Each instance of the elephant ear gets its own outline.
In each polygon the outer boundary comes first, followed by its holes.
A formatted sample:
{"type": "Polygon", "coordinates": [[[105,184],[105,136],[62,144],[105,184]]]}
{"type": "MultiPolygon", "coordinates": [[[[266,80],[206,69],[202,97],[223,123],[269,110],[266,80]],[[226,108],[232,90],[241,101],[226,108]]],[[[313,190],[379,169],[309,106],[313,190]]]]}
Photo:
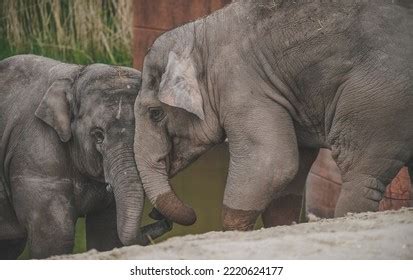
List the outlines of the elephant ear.
{"type": "Polygon", "coordinates": [[[179,58],[174,52],[170,52],[169,54],[167,66],[165,72],[162,76],[158,97],[161,102],[171,106],[183,109],[195,115],[202,120],[204,120],[203,100],[197,78],[196,71],[193,61],[189,56],[184,58],[179,58]]]}
{"type": "Polygon", "coordinates": [[[66,142],[70,140],[71,136],[71,128],[70,124],[71,120],[70,105],[67,96],[67,92],[71,87],[71,79],[62,79],[54,81],[48,89],[38,107],[35,113],[36,117],[37,117],[53,128],[57,133],[62,142],[66,142]]]}

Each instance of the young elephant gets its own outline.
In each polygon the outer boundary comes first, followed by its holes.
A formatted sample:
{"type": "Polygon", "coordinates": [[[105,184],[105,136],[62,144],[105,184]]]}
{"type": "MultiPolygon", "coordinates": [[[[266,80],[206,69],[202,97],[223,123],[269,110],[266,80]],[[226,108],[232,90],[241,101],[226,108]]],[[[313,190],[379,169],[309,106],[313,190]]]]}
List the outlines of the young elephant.
{"type": "Polygon", "coordinates": [[[20,55],[0,61],[0,134],[0,258],[15,258],[20,254],[27,238],[32,257],[41,258],[58,254],[71,253],[74,240],[75,223],[79,216],[86,216],[87,249],[107,250],[124,245],[149,243],[148,236],[155,238],[170,230],[170,223],[163,220],[139,229],[144,200],[144,194],[137,171],[133,154],[134,117],[133,106],[141,81],[140,72],[131,68],[94,64],[86,66],[68,64],[33,55],[20,55]]]}
{"type": "MultiPolygon", "coordinates": [[[[161,213],[179,223],[188,225],[196,221],[195,212],[178,199],[169,185],[168,176],[173,176],[211,147],[228,138],[230,153],[230,165],[224,198],[223,219],[224,229],[246,230],[252,228],[258,215],[269,206],[290,195],[301,195],[306,175],[320,147],[330,148],[342,173],[344,182],[335,215],[340,217],[348,212],[376,211],[386,186],[404,164],[413,169],[413,59],[413,12],[410,8],[391,0],[369,1],[298,1],[264,0],[254,1],[240,0],[209,16],[165,33],[155,41],[144,61],[142,89],[135,103],[136,130],[135,137],[135,157],[146,194],[161,213]]],[[[300,198],[289,201],[300,207],[300,198]]]]}

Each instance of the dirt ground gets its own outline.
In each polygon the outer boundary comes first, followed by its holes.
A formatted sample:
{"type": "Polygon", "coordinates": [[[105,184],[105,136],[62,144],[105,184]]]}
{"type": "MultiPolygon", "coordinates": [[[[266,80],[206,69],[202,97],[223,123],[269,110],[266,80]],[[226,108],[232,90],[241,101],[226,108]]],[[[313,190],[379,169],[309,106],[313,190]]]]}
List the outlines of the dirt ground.
{"type": "Polygon", "coordinates": [[[351,214],[343,218],[318,220],[314,217],[310,223],[278,227],[247,232],[213,232],[197,235],[189,235],[181,237],[175,237],[161,243],[149,247],[132,246],[101,253],[92,250],[83,254],[60,256],[54,258],[59,259],[413,259],[413,208],[404,208],[398,211],[392,211],[373,213],[351,214]]]}

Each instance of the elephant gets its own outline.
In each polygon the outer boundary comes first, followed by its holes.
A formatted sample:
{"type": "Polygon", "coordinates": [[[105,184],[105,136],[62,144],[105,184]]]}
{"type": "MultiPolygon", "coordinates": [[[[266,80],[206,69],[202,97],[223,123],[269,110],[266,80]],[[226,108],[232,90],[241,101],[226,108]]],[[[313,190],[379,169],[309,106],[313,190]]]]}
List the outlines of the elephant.
{"type": "MultiPolygon", "coordinates": [[[[196,215],[192,208],[180,200],[172,190],[169,179],[212,147],[228,139],[230,156],[228,175],[223,198],[222,222],[224,230],[251,230],[260,214],[277,211],[280,216],[284,207],[294,205],[299,209],[307,174],[320,148],[330,149],[343,177],[343,186],[334,215],[339,217],[351,212],[377,211],[386,186],[402,167],[407,165],[411,173],[413,166],[413,73],[413,11],[410,3],[386,0],[338,1],[324,1],[238,0],[204,18],[188,23],[163,34],[156,39],[145,57],[142,75],[142,86],[135,103],[135,158],[145,192],[153,205],[166,217],[179,224],[190,225],[196,221],[196,215]]],[[[298,210],[291,216],[298,216],[298,210]]]]}
{"type": "Polygon", "coordinates": [[[144,202],[144,193],[134,159],[133,149],[134,133],[134,102],[141,84],[141,72],[131,68],[98,64],[84,66],[64,63],[44,57],[32,55],[18,55],[0,61],[0,211],[0,258],[17,258],[27,242],[32,258],[43,258],[54,255],[71,253],[74,245],[75,225],[78,217],[85,216],[87,248],[101,251],[132,244],[147,245],[151,238],[159,237],[171,229],[171,223],[163,219],[139,229],[144,202]]]}

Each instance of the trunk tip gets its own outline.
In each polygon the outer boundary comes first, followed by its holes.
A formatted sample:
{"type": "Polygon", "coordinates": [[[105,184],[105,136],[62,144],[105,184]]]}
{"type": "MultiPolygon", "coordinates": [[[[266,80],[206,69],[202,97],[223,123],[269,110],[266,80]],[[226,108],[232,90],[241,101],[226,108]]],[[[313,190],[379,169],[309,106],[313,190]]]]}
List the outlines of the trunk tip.
{"type": "Polygon", "coordinates": [[[158,196],[155,203],[156,207],[162,215],[174,222],[181,225],[187,226],[191,225],[195,223],[197,218],[194,210],[190,207],[186,205],[181,201],[177,197],[173,191],[170,191],[165,193],[158,196]]]}

